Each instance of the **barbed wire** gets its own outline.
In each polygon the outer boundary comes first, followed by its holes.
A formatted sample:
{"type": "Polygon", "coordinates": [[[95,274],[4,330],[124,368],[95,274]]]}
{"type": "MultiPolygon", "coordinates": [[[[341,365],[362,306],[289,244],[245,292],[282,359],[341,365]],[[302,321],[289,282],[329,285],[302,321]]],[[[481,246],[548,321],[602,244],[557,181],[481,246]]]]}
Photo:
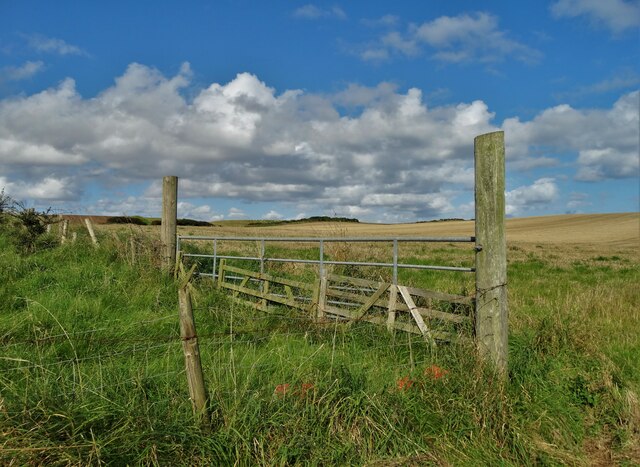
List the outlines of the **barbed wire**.
{"type": "MultiPolygon", "coordinates": [[[[135,346],[112,352],[89,356],[73,358],[51,362],[41,362],[29,365],[18,365],[13,367],[5,368],[6,371],[23,370],[38,368],[43,369],[50,367],[67,364],[77,364],[97,360],[107,360],[125,354],[129,356],[176,344],[181,343],[180,336],[164,336],[160,338],[145,338],[135,342],[140,343],[146,342],[153,344],[143,347],[135,346]]],[[[211,343],[221,347],[230,347],[249,346],[288,337],[309,338],[309,334],[305,332],[268,334],[256,337],[256,333],[264,334],[264,331],[252,331],[228,333],[214,333],[197,336],[202,342],[211,339],[218,339],[202,345],[204,351],[211,350],[211,343]],[[247,335],[254,336],[249,340],[237,339],[247,335]]],[[[407,340],[401,339],[374,345],[359,344],[351,340],[345,341],[341,338],[337,340],[337,344],[331,341],[331,333],[326,333],[327,343],[332,343],[333,353],[353,356],[354,352],[364,353],[385,351],[417,345],[422,341],[420,336],[407,336],[407,340]]],[[[0,360],[11,361],[32,362],[19,356],[12,357],[4,355],[0,360]]],[[[320,347],[325,343],[315,342],[320,347]]],[[[124,342],[115,338],[114,342],[124,342]]],[[[220,349],[213,349],[217,354],[220,349]]],[[[278,351],[275,347],[272,352],[278,351]]]]}
{"type": "MultiPolygon", "coordinates": [[[[136,347],[128,348],[120,351],[97,355],[93,356],[73,358],[51,362],[41,362],[41,363],[24,366],[17,366],[9,368],[4,368],[5,371],[24,370],[37,368],[40,369],[46,369],[53,366],[62,365],[69,363],[77,363],[95,360],[109,359],[118,356],[126,354],[132,355],[138,353],[145,352],[168,345],[179,343],[179,340],[172,340],[172,341],[146,347],[137,350],[136,347]]],[[[0,361],[18,361],[34,363],[28,360],[18,357],[11,357],[1,356],[0,361]]]]}

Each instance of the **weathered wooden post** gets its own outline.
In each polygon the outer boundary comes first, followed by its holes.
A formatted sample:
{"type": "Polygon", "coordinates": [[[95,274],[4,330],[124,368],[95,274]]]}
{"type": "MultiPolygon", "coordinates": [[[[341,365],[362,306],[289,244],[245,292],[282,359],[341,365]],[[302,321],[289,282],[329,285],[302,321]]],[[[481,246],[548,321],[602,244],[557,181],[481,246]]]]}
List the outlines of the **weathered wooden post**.
{"type": "Polygon", "coordinates": [[[92,241],[93,245],[97,247],[98,243],[97,238],[94,231],[91,219],[87,217],[87,218],[84,219],[84,222],[89,234],[92,241]]]}
{"type": "Polygon", "coordinates": [[[480,354],[492,363],[501,374],[506,375],[508,364],[508,321],[505,220],[505,161],[504,132],[500,131],[477,136],[474,141],[475,173],[475,225],[476,247],[476,310],[475,323],[476,341],[480,354]]]}
{"type": "Polygon", "coordinates": [[[188,287],[188,279],[193,271],[191,271],[179,289],[179,301],[180,331],[185,361],[185,365],[188,385],[194,413],[204,427],[209,427],[211,423],[208,397],[205,385],[198,343],[190,293],[188,287]]]}
{"type": "Polygon", "coordinates": [[[163,190],[162,205],[163,203],[161,226],[161,240],[163,247],[163,266],[167,271],[171,271],[175,265],[176,257],[177,216],[177,201],[178,179],[176,176],[165,176],[163,179],[163,190]]]}
{"type": "Polygon", "coordinates": [[[61,239],[60,239],[62,244],[66,243],[67,237],[68,228],[69,224],[69,220],[67,219],[63,219],[61,225],[61,239]]]}

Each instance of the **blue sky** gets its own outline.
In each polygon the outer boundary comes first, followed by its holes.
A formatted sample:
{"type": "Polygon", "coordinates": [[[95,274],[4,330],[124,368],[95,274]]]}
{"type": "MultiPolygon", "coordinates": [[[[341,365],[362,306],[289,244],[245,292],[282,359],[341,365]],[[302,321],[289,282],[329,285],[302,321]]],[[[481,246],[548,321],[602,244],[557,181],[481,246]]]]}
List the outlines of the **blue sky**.
{"type": "Polygon", "coordinates": [[[249,218],[292,218],[316,215],[342,215],[377,222],[401,222],[453,217],[473,218],[473,136],[504,129],[507,146],[507,211],[510,216],[639,211],[640,0],[468,1],[434,2],[163,1],[111,2],[0,0],[0,189],[31,206],[65,212],[118,215],[160,215],[160,177],[171,174],[180,176],[179,216],[210,220],[249,218]]]}

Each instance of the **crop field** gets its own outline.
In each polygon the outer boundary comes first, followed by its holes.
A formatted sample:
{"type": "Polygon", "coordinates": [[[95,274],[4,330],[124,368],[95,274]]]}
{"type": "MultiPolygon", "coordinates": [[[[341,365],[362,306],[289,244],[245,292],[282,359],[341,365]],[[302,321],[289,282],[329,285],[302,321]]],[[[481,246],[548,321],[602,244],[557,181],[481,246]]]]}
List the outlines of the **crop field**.
{"type": "MultiPolygon", "coordinates": [[[[17,251],[10,236],[0,231],[0,335],[3,351],[0,361],[0,465],[495,465],[561,464],[580,465],[638,465],[640,457],[640,213],[559,216],[508,220],[509,378],[504,384],[479,362],[470,343],[442,344],[431,350],[420,337],[386,331],[366,323],[316,323],[300,312],[278,307],[268,314],[245,307],[203,278],[194,282],[194,309],[204,373],[211,404],[212,424],[203,428],[194,420],[186,379],[178,322],[176,282],[159,270],[158,226],[96,225],[100,246],[94,249],[80,223],[72,224],[78,241],[24,255],[17,251]]],[[[473,221],[449,221],[395,225],[326,222],[302,224],[251,226],[239,221],[212,227],[179,227],[181,235],[296,236],[473,236],[473,221]]],[[[473,265],[473,245],[443,243],[401,247],[405,260],[432,264],[473,265]]],[[[401,271],[401,283],[457,293],[473,290],[473,276],[460,273],[401,271]]],[[[388,259],[390,251],[367,244],[336,243],[327,253],[332,259],[388,259]]],[[[312,272],[292,264],[270,265],[274,273],[303,277],[312,272]]],[[[269,247],[272,254],[316,255],[296,245],[269,247]]],[[[350,271],[352,275],[386,278],[387,270],[350,271]]],[[[256,242],[221,247],[255,254],[256,242]]]]}

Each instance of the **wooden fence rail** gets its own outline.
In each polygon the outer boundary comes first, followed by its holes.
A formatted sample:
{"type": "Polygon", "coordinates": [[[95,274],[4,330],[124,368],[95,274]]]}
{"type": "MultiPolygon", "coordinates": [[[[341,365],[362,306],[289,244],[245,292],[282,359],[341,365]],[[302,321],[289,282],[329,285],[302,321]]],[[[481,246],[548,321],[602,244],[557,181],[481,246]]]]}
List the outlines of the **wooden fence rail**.
{"type": "Polygon", "coordinates": [[[451,341],[459,339],[458,331],[461,326],[471,326],[474,298],[422,289],[395,285],[388,283],[331,274],[318,277],[313,284],[232,266],[220,260],[217,287],[231,291],[234,297],[261,311],[271,311],[274,305],[282,305],[297,309],[307,314],[310,318],[346,320],[352,322],[365,322],[385,326],[391,331],[397,330],[422,335],[431,345],[437,340],[451,341]]]}

